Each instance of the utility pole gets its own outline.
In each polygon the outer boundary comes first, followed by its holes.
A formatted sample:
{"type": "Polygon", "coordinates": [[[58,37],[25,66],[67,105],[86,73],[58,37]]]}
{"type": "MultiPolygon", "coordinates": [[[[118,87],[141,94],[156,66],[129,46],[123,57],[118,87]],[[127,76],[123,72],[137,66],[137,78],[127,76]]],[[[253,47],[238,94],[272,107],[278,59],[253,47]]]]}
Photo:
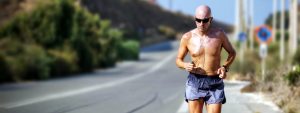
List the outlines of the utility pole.
{"type": "Polygon", "coordinates": [[[239,14],[240,12],[239,17],[240,15],[239,19],[240,17],[240,22],[239,23],[241,26],[241,31],[244,32],[246,31],[246,21],[245,17],[246,19],[245,14],[244,2],[245,3],[244,1],[246,0],[241,0],[240,5],[239,4],[240,9],[238,10],[240,10],[239,14]]]}
{"type": "Polygon", "coordinates": [[[289,55],[292,56],[296,53],[297,45],[297,24],[298,26],[297,19],[297,7],[298,9],[297,4],[298,6],[297,0],[290,0],[290,10],[289,8],[290,13],[289,18],[290,16],[289,20],[290,24],[289,22],[289,35],[290,33],[289,38],[289,55]]]}
{"type": "Polygon", "coordinates": [[[285,51],[284,42],[284,33],[285,35],[284,30],[284,25],[285,11],[285,0],[281,0],[281,19],[280,26],[281,30],[280,43],[280,60],[283,61],[284,60],[284,56],[285,52],[283,51],[285,51]]]}
{"type": "Polygon", "coordinates": [[[293,6],[294,4],[294,16],[295,14],[294,21],[294,33],[293,31],[294,35],[294,40],[295,38],[294,44],[294,48],[295,48],[294,52],[296,52],[298,47],[297,48],[298,42],[298,36],[299,38],[298,31],[298,0],[294,0],[293,4],[294,2],[293,6]]]}
{"type": "Polygon", "coordinates": [[[273,0],[273,18],[272,25],[273,33],[272,31],[273,38],[273,42],[277,41],[276,40],[277,25],[277,0],[273,0]]]}
{"type": "Polygon", "coordinates": [[[238,35],[240,31],[240,12],[239,14],[240,10],[240,6],[239,8],[240,2],[239,4],[240,0],[236,0],[235,13],[235,35],[234,33],[235,40],[238,40],[238,35]]]}
{"type": "Polygon", "coordinates": [[[248,39],[244,39],[247,37],[246,31],[245,33],[246,29],[245,16],[244,10],[245,10],[243,6],[244,6],[244,0],[236,0],[236,24],[235,28],[236,26],[235,33],[236,39],[239,41],[240,45],[239,51],[240,55],[239,60],[241,65],[243,63],[244,57],[244,51],[246,47],[246,42],[244,42],[248,39]]]}
{"type": "Polygon", "coordinates": [[[250,29],[249,33],[250,35],[249,34],[250,42],[250,50],[253,51],[253,47],[254,49],[253,45],[254,46],[253,40],[254,38],[253,34],[254,36],[254,13],[253,6],[254,8],[253,4],[254,0],[250,0],[250,29]]]}

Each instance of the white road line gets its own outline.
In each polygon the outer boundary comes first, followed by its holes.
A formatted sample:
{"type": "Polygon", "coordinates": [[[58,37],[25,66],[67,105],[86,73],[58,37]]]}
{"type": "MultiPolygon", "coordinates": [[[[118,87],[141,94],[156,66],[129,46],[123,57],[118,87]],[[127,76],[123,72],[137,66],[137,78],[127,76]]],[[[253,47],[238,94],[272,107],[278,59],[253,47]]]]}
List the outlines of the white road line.
{"type": "Polygon", "coordinates": [[[177,113],[188,113],[188,105],[186,101],[184,100],[181,105],[179,109],[178,108],[177,113]]]}
{"type": "Polygon", "coordinates": [[[8,108],[6,109],[13,108],[28,105],[40,102],[56,99],[68,97],[72,96],[86,93],[102,89],[114,86],[119,85],[126,82],[131,81],[146,75],[151,73],[159,69],[169,61],[173,59],[175,57],[176,53],[175,52],[165,58],[157,64],[150,69],[145,72],[139,73],[124,79],[113,81],[108,83],[91,86],[84,88],[79,89],[77,90],[73,90],[65,92],[53,94],[48,95],[41,97],[33,98],[17,102],[9,103],[0,105],[0,108],[8,108]]]}

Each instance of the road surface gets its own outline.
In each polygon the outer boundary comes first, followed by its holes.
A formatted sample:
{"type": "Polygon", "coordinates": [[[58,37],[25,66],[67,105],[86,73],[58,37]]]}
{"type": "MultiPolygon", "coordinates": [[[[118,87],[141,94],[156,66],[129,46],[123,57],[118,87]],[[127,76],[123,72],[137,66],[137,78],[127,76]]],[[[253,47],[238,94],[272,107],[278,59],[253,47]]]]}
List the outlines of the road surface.
{"type": "MultiPolygon", "coordinates": [[[[142,49],[140,55],[141,59],[138,61],[128,61],[118,63],[116,67],[109,69],[95,70],[94,72],[77,75],[71,77],[41,81],[31,81],[23,83],[0,85],[0,113],[187,113],[188,111],[186,103],[184,101],[184,88],[187,72],[184,71],[177,68],[174,61],[175,61],[178,42],[166,42],[142,49]]],[[[258,100],[257,95],[253,94],[243,94],[239,92],[239,89],[247,83],[241,82],[226,82],[225,86],[226,88],[227,103],[223,107],[223,113],[281,113],[270,105],[258,100]]]]}

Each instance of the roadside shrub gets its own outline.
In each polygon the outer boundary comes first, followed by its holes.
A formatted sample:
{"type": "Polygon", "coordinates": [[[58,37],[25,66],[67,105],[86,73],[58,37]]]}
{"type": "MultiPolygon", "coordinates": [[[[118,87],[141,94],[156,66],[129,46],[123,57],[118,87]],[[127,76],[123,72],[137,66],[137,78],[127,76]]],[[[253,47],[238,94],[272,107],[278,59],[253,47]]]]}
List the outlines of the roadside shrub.
{"type": "Polygon", "coordinates": [[[109,29],[110,23],[109,21],[103,21],[99,24],[101,24],[101,31],[100,29],[101,38],[97,41],[101,44],[99,45],[102,45],[100,51],[101,54],[98,54],[99,63],[98,63],[100,67],[109,67],[114,66],[116,62],[118,59],[118,47],[121,43],[122,38],[123,34],[124,33],[117,29],[109,29]]]}
{"type": "Polygon", "coordinates": [[[66,45],[63,49],[64,50],[49,50],[48,52],[51,58],[51,65],[50,63],[51,70],[51,74],[53,77],[57,77],[74,73],[79,72],[77,63],[78,61],[78,59],[75,51],[70,48],[71,47],[66,45]]]}
{"type": "Polygon", "coordinates": [[[296,52],[293,58],[293,64],[300,64],[300,47],[298,47],[296,52]]]}
{"type": "Polygon", "coordinates": [[[1,71],[1,75],[6,75],[5,80],[21,81],[24,79],[45,79],[49,77],[50,66],[49,68],[50,59],[49,58],[42,47],[32,44],[25,44],[23,45],[16,41],[12,40],[8,41],[7,40],[7,45],[5,44],[2,45],[3,48],[9,47],[12,49],[5,49],[2,53],[3,57],[1,58],[5,71],[1,71]]]}
{"type": "Polygon", "coordinates": [[[20,58],[23,51],[23,47],[21,43],[17,40],[13,38],[2,38],[4,39],[0,39],[0,47],[1,61],[2,62],[1,69],[3,71],[0,71],[2,77],[8,80],[19,81],[23,78],[25,72],[24,63],[20,58]]]}
{"type": "Polygon", "coordinates": [[[37,42],[42,45],[46,48],[56,47],[63,44],[64,39],[69,37],[71,24],[72,21],[69,20],[73,13],[74,13],[74,9],[70,0],[55,0],[55,1],[45,4],[40,5],[37,9],[32,12],[29,19],[29,26],[34,29],[31,31],[32,35],[32,36],[35,40],[37,42]]]}
{"type": "Polygon", "coordinates": [[[137,41],[129,40],[128,41],[122,42],[122,44],[120,46],[118,52],[119,50],[119,57],[120,59],[131,60],[138,60],[139,58],[139,43],[137,41]]]}
{"type": "MultiPolygon", "coordinates": [[[[112,28],[109,20],[103,20],[97,15],[92,14],[85,9],[80,7],[80,5],[75,4],[76,0],[56,0],[52,1],[40,1],[38,5],[35,6],[31,12],[21,13],[17,15],[10,20],[3,26],[0,27],[0,62],[1,66],[0,79],[5,81],[10,79],[14,81],[20,81],[26,79],[45,79],[54,76],[63,76],[79,72],[89,72],[96,68],[114,66],[119,58],[119,48],[122,43],[123,32],[117,29],[112,28]]],[[[126,43],[124,48],[127,48],[126,43]]]]}
{"type": "Polygon", "coordinates": [[[9,75],[8,70],[8,68],[5,56],[4,55],[0,53],[0,83],[3,82],[8,81],[12,81],[12,79],[9,75]]]}
{"type": "Polygon", "coordinates": [[[39,2],[38,3],[33,11],[28,13],[21,13],[13,18],[4,25],[0,30],[0,38],[7,37],[19,39],[20,41],[29,43],[30,42],[36,42],[40,44],[46,48],[55,47],[62,44],[65,38],[69,37],[70,32],[71,22],[68,18],[70,18],[74,11],[74,6],[72,6],[71,0],[55,0],[51,2],[47,1],[39,2]]]}
{"type": "Polygon", "coordinates": [[[158,28],[158,31],[169,39],[175,39],[176,35],[176,34],[175,30],[170,27],[164,25],[160,25],[158,28]]]}
{"type": "Polygon", "coordinates": [[[25,76],[26,74],[25,79],[46,79],[50,77],[50,61],[51,63],[50,57],[46,54],[45,50],[41,47],[36,45],[25,45],[24,48],[24,52],[20,54],[22,56],[18,57],[24,62],[24,64],[26,71],[25,76]]]}
{"type": "Polygon", "coordinates": [[[300,65],[295,65],[297,66],[294,66],[292,71],[291,71],[287,74],[284,76],[285,80],[287,81],[289,85],[296,86],[300,86],[300,65]]]}

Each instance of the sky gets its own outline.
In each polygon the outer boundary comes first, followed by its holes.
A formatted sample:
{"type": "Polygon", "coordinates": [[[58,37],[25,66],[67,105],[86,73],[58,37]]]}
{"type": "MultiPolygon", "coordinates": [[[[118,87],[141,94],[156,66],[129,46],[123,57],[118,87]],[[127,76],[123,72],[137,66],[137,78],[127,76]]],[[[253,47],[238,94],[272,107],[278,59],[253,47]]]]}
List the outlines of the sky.
{"type": "MultiPolygon", "coordinates": [[[[214,19],[229,24],[235,24],[235,12],[236,3],[235,5],[236,0],[156,0],[157,4],[161,6],[166,9],[170,9],[170,1],[172,1],[172,6],[171,10],[177,12],[181,12],[185,14],[192,15],[194,15],[195,10],[197,6],[202,5],[206,5],[210,6],[211,9],[213,14],[214,19]]],[[[255,26],[262,25],[266,22],[265,21],[269,15],[273,12],[273,0],[254,0],[254,24],[255,26]]],[[[277,0],[277,10],[280,10],[281,8],[280,0],[277,0]]],[[[289,0],[285,0],[286,4],[285,8],[287,9],[289,6],[289,0]]],[[[250,2],[247,4],[249,5],[251,3],[250,2]]],[[[249,1],[250,0],[247,0],[245,1],[249,1]]]]}

